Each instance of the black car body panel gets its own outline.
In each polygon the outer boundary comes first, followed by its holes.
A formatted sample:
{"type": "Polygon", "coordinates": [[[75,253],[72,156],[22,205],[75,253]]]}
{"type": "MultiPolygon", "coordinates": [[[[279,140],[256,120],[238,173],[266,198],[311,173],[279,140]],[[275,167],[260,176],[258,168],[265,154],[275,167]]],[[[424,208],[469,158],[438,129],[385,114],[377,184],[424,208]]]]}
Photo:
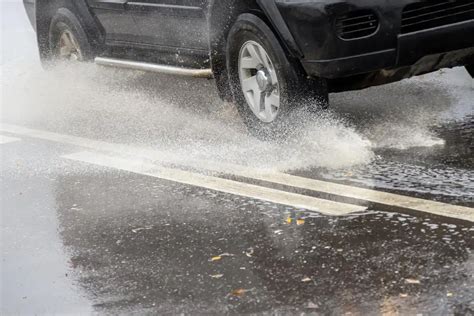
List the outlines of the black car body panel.
{"type": "Polygon", "coordinates": [[[275,2],[276,1],[256,0],[276,30],[279,35],[282,39],[285,46],[292,55],[298,58],[305,56],[296,42],[293,35],[289,29],[278,8],[275,2]]]}
{"type": "MultiPolygon", "coordinates": [[[[44,24],[38,33],[47,29],[42,7],[68,3],[72,10],[78,10],[87,31],[98,54],[152,62],[199,68],[212,67],[219,86],[226,86],[224,52],[226,33],[239,14],[247,12],[255,13],[270,25],[291,58],[299,63],[308,76],[326,78],[332,91],[358,89],[399,80],[443,68],[474,64],[474,0],[138,0],[35,0],[24,0],[28,15],[37,29],[44,20],[44,24]]],[[[41,46],[41,33],[39,39],[41,46]]]]}
{"type": "Polygon", "coordinates": [[[438,54],[463,49],[468,49],[474,47],[474,20],[472,20],[434,28],[427,30],[400,35],[398,38],[398,47],[397,66],[404,66],[412,64],[427,55],[438,54]]]}
{"type": "Polygon", "coordinates": [[[149,0],[132,1],[120,0],[116,1],[104,0],[88,0],[90,6],[107,32],[107,41],[118,41],[166,47],[179,47],[197,50],[208,50],[209,45],[208,30],[208,24],[206,15],[207,5],[207,0],[193,0],[171,1],[149,0]]]}
{"type": "MultiPolygon", "coordinates": [[[[277,0],[277,4],[282,14],[304,55],[302,63],[308,73],[327,78],[337,78],[350,76],[388,68],[402,67],[416,63],[425,56],[444,53],[457,50],[465,49],[466,59],[473,54],[471,49],[474,45],[474,1],[459,1],[468,11],[461,22],[447,24],[418,30],[402,34],[402,15],[404,8],[412,4],[421,3],[439,5],[441,11],[444,1],[398,0],[345,0],[305,1],[277,0]],[[337,31],[337,21],[355,12],[362,12],[361,16],[368,13],[372,14],[375,18],[373,32],[367,35],[349,39],[341,38],[337,31]]],[[[428,10],[420,8],[420,12],[424,14],[430,14],[428,10]]],[[[360,24],[364,25],[361,17],[360,24]]]]}
{"type": "Polygon", "coordinates": [[[24,0],[24,4],[27,15],[34,29],[36,30],[36,23],[35,4],[35,0],[24,0]]]}

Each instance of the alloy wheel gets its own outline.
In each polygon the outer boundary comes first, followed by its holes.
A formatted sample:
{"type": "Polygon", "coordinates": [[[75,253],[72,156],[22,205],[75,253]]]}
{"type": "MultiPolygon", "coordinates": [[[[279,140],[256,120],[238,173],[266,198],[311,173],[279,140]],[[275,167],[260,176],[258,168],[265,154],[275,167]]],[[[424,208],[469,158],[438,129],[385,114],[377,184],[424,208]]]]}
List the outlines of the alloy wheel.
{"type": "Polygon", "coordinates": [[[258,43],[254,41],[248,41],[242,45],[239,55],[239,66],[238,64],[240,82],[246,101],[248,105],[257,118],[266,123],[273,122],[278,115],[280,107],[280,89],[276,72],[274,65],[264,48],[258,43]]]}
{"type": "Polygon", "coordinates": [[[82,61],[83,59],[82,53],[79,45],[74,35],[68,30],[64,30],[61,34],[59,38],[57,48],[57,52],[59,59],[63,60],[76,61],[82,61]]]}

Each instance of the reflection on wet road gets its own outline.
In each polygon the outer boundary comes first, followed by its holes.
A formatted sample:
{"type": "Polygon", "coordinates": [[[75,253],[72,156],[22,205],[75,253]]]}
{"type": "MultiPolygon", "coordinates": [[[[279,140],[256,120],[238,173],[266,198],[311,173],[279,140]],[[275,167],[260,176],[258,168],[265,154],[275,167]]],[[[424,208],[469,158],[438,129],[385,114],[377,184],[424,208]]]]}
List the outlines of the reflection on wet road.
{"type": "MultiPolygon", "coordinates": [[[[283,313],[312,312],[338,314],[349,312],[359,314],[382,312],[444,314],[451,313],[466,314],[472,311],[474,260],[472,254],[474,227],[468,222],[369,210],[363,213],[341,217],[324,216],[316,213],[128,173],[78,163],[58,158],[65,152],[71,152],[72,148],[35,142],[31,145],[10,144],[5,150],[7,157],[5,173],[9,184],[3,183],[2,192],[6,192],[4,206],[9,214],[15,213],[16,221],[25,222],[32,214],[48,224],[42,229],[53,233],[30,236],[7,248],[7,271],[21,281],[16,271],[29,263],[9,261],[18,258],[11,247],[27,245],[34,256],[49,251],[48,247],[62,247],[64,267],[40,264],[36,270],[52,278],[41,283],[41,288],[56,292],[56,279],[69,281],[76,294],[67,294],[69,312],[82,311],[88,306],[98,313],[192,313],[198,311],[204,314],[240,313],[274,311],[283,313]],[[37,174],[33,153],[46,152],[53,151],[42,158],[50,162],[51,166],[37,174]],[[63,275],[52,277],[57,269],[62,270],[63,275]],[[34,212],[39,207],[44,213],[34,212]],[[59,233],[56,241],[54,231],[59,233]]],[[[23,297],[15,308],[34,311],[39,304],[31,301],[37,294],[23,287],[23,297]]],[[[8,240],[31,229],[28,225],[10,226],[15,219],[8,215],[6,222],[8,240]]],[[[52,313],[60,308],[55,300],[42,302],[52,313]]],[[[3,298],[10,302],[18,302],[15,291],[3,298]]],[[[19,283],[39,281],[37,276],[31,276],[19,283]]],[[[21,288],[15,281],[8,286],[21,288]]]]}
{"type": "Polygon", "coordinates": [[[280,311],[293,312],[311,309],[336,314],[350,312],[363,314],[386,309],[403,313],[421,311],[433,314],[444,314],[448,311],[463,313],[473,307],[465,303],[474,300],[472,281],[472,255],[466,248],[472,246],[472,228],[463,224],[436,223],[424,218],[371,211],[364,215],[340,218],[309,216],[303,212],[227,195],[190,189],[177,185],[163,185],[141,178],[108,174],[101,177],[66,177],[58,181],[56,191],[59,221],[62,228],[61,236],[71,256],[71,262],[82,286],[94,295],[97,310],[114,311],[133,310],[172,313],[199,311],[203,313],[280,311]],[[106,195],[127,196],[127,200],[106,208],[93,202],[101,199],[102,189],[111,183],[115,183],[106,195]],[[143,203],[153,196],[155,203],[143,203]]]}

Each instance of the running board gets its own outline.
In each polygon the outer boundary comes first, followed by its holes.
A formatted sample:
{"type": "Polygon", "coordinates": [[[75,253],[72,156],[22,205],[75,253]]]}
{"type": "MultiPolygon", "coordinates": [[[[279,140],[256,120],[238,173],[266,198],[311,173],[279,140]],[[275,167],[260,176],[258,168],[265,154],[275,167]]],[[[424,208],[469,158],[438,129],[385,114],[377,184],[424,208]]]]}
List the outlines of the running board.
{"type": "Polygon", "coordinates": [[[133,61],[118,59],[102,57],[95,57],[95,63],[102,66],[121,68],[128,69],[151,72],[192,77],[199,78],[213,78],[213,74],[211,69],[196,69],[184,68],[172,66],[133,61]]]}

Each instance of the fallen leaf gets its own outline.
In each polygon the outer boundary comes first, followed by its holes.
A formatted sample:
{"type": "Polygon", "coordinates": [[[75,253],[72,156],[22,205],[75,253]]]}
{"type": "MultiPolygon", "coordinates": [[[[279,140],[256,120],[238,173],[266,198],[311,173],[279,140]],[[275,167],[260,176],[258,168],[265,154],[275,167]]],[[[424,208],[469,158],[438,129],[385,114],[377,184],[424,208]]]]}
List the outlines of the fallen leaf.
{"type": "Polygon", "coordinates": [[[149,226],[145,227],[141,227],[133,229],[132,230],[133,233],[136,233],[143,230],[148,230],[152,229],[152,226],[149,226]]]}
{"type": "Polygon", "coordinates": [[[247,289],[239,288],[240,289],[233,290],[231,293],[231,295],[239,297],[243,296],[245,293],[251,291],[251,289],[247,289]]]}
{"type": "Polygon", "coordinates": [[[224,258],[222,257],[230,257],[234,256],[234,254],[228,253],[223,253],[217,256],[211,257],[210,261],[218,261],[222,259],[224,258]]]}
{"type": "Polygon", "coordinates": [[[210,275],[211,278],[218,279],[223,277],[223,274],[217,274],[213,275],[210,275]]]}
{"type": "Polygon", "coordinates": [[[298,219],[296,222],[296,223],[299,227],[299,225],[304,225],[305,224],[305,220],[303,219],[298,219]]]}
{"type": "Polygon", "coordinates": [[[422,282],[418,281],[420,280],[407,278],[406,280],[405,278],[405,283],[410,284],[419,284],[422,282]]]}
{"type": "Polygon", "coordinates": [[[253,253],[254,253],[254,249],[253,248],[249,248],[245,253],[247,257],[252,257],[253,253]]]}
{"type": "Polygon", "coordinates": [[[308,282],[312,281],[312,279],[308,277],[303,278],[301,281],[304,282],[308,282]]]}
{"type": "Polygon", "coordinates": [[[292,219],[293,218],[289,217],[286,219],[286,223],[291,224],[292,223],[292,219]]]}

